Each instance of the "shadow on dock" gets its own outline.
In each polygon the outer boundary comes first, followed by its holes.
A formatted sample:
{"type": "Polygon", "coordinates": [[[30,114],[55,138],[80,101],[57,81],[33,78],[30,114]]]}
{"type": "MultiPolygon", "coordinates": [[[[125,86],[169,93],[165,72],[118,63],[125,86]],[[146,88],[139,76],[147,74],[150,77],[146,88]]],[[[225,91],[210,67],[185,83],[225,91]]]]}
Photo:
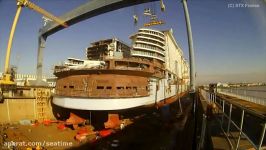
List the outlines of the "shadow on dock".
{"type": "Polygon", "coordinates": [[[89,149],[137,149],[168,149],[192,149],[192,143],[194,123],[191,111],[192,105],[192,100],[188,96],[182,97],[183,113],[182,115],[179,114],[178,103],[174,103],[165,107],[161,109],[155,110],[151,113],[144,114],[142,118],[137,120],[134,124],[127,127],[123,130],[116,133],[108,137],[101,139],[94,143],[86,143],[78,147],[72,148],[70,150],[89,149]]]}

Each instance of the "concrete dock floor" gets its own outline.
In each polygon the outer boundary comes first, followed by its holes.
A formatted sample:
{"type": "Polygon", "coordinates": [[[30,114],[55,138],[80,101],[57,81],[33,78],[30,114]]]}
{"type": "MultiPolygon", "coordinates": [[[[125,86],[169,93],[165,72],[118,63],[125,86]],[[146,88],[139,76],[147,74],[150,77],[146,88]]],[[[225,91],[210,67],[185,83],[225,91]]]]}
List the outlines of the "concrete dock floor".
{"type": "MultiPolygon", "coordinates": [[[[33,143],[41,142],[44,149],[93,149],[191,149],[192,145],[193,127],[193,123],[191,117],[192,100],[187,95],[181,99],[183,108],[183,112],[180,116],[179,104],[175,103],[167,107],[160,109],[156,109],[151,113],[144,114],[141,118],[137,119],[133,124],[128,126],[124,129],[104,138],[100,139],[95,142],[81,143],[77,142],[73,137],[77,134],[77,130],[67,129],[62,131],[58,129],[55,123],[48,126],[41,124],[37,126],[13,124],[5,124],[0,127],[2,137],[5,133],[8,136],[0,141],[2,145],[1,149],[6,149],[8,144],[11,142],[26,142],[33,143]]],[[[28,148],[25,146],[23,147],[16,147],[23,149],[28,148]]],[[[35,146],[27,146],[31,148],[35,146]]],[[[95,136],[91,138],[95,139],[95,136]]]]}

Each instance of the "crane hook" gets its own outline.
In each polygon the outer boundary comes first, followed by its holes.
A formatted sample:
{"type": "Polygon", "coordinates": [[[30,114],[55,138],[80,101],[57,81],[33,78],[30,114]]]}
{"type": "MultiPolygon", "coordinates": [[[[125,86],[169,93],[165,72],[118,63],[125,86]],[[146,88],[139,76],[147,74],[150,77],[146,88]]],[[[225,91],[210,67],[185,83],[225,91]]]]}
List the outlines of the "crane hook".
{"type": "Polygon", "coordinates": [[[160,0],[161,11],[164,12],[165,10],[165,6],[163,2],[163,0],[160,0]]]}

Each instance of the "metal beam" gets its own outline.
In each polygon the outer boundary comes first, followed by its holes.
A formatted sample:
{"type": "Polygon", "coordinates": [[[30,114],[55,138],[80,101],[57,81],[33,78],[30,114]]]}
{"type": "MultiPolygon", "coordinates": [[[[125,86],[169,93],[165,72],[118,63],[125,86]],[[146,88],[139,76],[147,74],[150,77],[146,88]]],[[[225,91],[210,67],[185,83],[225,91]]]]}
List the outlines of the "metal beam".
{"type": "Polygon", "coordinates": [[[192,34],[191,26],[190,21],[189,13],[187,5],[187,0],[183,0],[182,3],[183,1],[184,12],[186,21],[187,31],[188,40],[189,50],[189,55],[190,71],[190,89],[192,93],[195,93],[195,63],[194,50],[192,34]]]}
{"type": "Polygon", "coordinates": [[[42,81],[42,76],[43,60],[43,50],[45,47],[46,37],[43,36],[39,36],[38,39],[38,46],[37,61],[37,73],[36,71],[37,76],[36,83],[37,85],[41,85],[42,81]]]}
{"type": "MultiPolygon", "coordinates": [[[[156,1],[160,1],[158,0],[92,0],[88,2],[63,15],[59,18],[67,23],[68,26],[70,26],[95,16],[105,13],[122,8],[139,4],[156,1]]],[[[40,34],[41,35],[45,37],[65,28],[54,22],[49,22],[48,24],[41,29],[40,34]]]]}
{"type": "MultiPolygon", "coordinates": [[[[160,0],[92,0],[76,8],[71,11],[66,13],[60,17],[58,17],[62,20],[64,20],[67,25],[70,26],[90,18],[99,15],[122,8],[140,4],[149,2],[158,1],[160,0]]],[[[48,22],[44,27],[40,29],[39,34],[39,38],[37,59],[37,82],[35,83],[41,83],[42,77],[43,51],[45,43],[47,37],[65,28],[54,22],[48,22]]]]}
{"type": "Polygon", "coordinates": [[[196,149],[197,140],[197,121],[198,121],[197,117],[198,109],[197,110],[198,104],[198,93],[196,96],[195,79],[195,62],[194,53],[193,42],[191,26],[190,22],[190,18],[187,4],[187,0],[182,0],[184,11],[186,23],[187,31],[188,42],[189,50],[189,55],[190,73],[190,97],[193,101],[193,106],[194,124],[194,129],[192,145],[192,149],[196,149]]]}

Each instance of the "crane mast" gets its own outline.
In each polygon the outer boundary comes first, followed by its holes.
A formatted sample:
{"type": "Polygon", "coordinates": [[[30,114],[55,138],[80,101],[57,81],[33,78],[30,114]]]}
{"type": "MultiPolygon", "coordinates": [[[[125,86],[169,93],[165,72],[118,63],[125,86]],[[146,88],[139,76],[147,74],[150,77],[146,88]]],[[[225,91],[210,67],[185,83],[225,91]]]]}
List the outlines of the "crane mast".
{"type": "Polygon", "coordinates": [[[11,77],[11,73],[9,70],[10,56],[13,40],[14,35],[19,18],[22,8],[23,7],[27,7],[39,13],[48,18],[61,25],[65,27],[67,27],[67,24],[62,20],[56,17],[50,13],[38,6],[28,0],[17,0],[17,9],[13,22],[10,33],[7,47],[5,60],[4,73],[2,78],[0,81],[0,86],[2,91],[6,89],[8,89],[8,87],[14,87],[15,85],[15,83],[12,76],[11,77]]]}

